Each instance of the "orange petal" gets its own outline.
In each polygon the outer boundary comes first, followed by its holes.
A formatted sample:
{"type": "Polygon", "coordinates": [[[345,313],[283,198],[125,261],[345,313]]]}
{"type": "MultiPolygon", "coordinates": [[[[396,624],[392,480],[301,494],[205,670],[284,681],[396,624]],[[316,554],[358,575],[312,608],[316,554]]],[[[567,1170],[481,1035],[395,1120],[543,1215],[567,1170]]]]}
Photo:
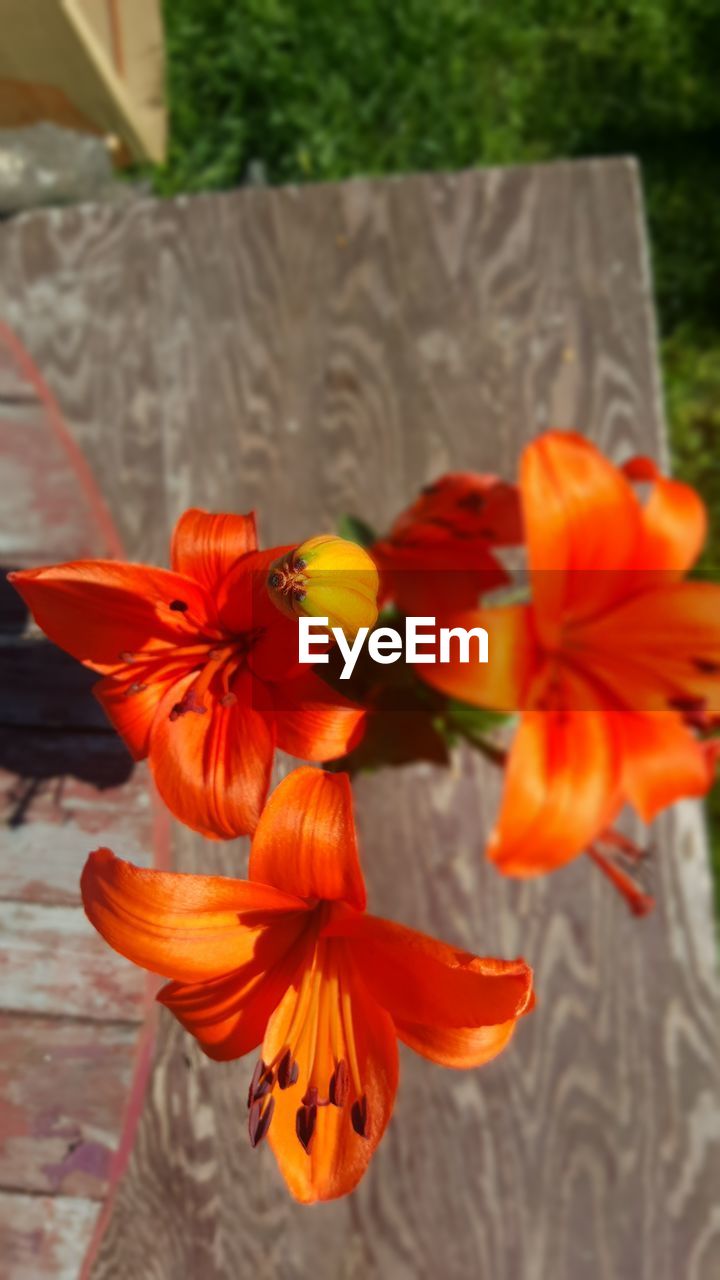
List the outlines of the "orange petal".
{"type": "Polygon", "coordinates": [[[170,983],[156,996],[198,1041],[206,1054],[213,1059],[223,1061],[240,1057],[257,1047],[262,1041],[269,1019],[295,977],[307,949],[306,938],[307,912],[278,920],[258,937],[252,959],[240,969],[200,983],[170,983]]]}
{"type": "MultiPolygon", "coordinates": [[[[337,1198],[352,1191],[362,1177],[382,1137],[392,1112],[398,1079],[397,1039],[391,1018],[369,995],[349,961],[339,953],[337,983],[327,985],[318,998],[312,1048],[306,1035],[296,1054],[300,1073],[296,1084],[285,1090],[275,1089],[275,1108],[268,1137],[281,1172],[293,1196],[304,1204],[337,1198]],[[367,1117],[365,1137],[356,1132],[351,1121],[351,1106],[358,1096],[351,1068],[349,1094],[344,1106],[319,1106],[309,1152],[301,1145],[296,1132],[296,1114],[309,1084],[315,1077],[321,1099],[327,1098],[328,1074],[337,1057],[332,1053],[333,1037],[338,1056],[348,1064],[346,1025],[352,1025],[352,1038],[358,1077],[366,1103],[367,1117]],[[312,1064],[320,1059],[324,1068],[320,1076],[311,1076],[312,1064]]],[[[263,1061],[270,1062],[284,1049],[298,1000],[298,986],[292,986],[269,1023],[262,1051],[263,1061]]]]}
{"type": "Polygon", "coordinates": [[[680,482],[662,477],[654,461],[647,458],[634,458],[623,469],[628,478],[652,482],[650,495],[642,510],[642,533],[635,556],[638,568],[684,572],[691,568],[701,551],[707,535],[708,520],[705,505],[694,489],[680,482]]]}
{"type": "Polygon", "coordinates": [[[169,661],[158,672],[155,667],[149,672],[142,663],[128,667],[124,673],[103,678],[94,685],[92,692],[100,703],[109,719],[124,741],[135,760],[142,760],[148,755],[151,730],[158,707],[166,695],[187,672],[187,663],[180,664],[169,661]]]}
{"type": "Polygon", "coordinates": [[[307,671],[296,679],[268,686],[267,691],[272,700],[277,747],[298,758],[315,761],[326,761],[339,758],[353,749],[362,738],[366,720],[366,710],[342,696],[312,671],[307,671]]]}
{"type": "Polygon", "coordinates": [[[623,570],[632,568],[641,530],[641,507],[627,478],[589,441],[577,434],[549,431],[527,446],[521,460],[521,488],[530,568],[540,634],[549,645],[557,642],[559,615],[575,620],[595,615],[626,594],[627,586],[623,570]]]}
{"type": "Polygon", "coordinates": [[[515,1019],[526,1011],[532,994],[532,971],[522,959],[510,962],[481,958],[393,922],[348,911],[334,917],[327,930],[352,940],[353,955],[371,994],[390,1014],[397,1026],[422,1025],[427,1057],[432,1055],[432,1027],[462,1029],[495,1026],[515,1019]]]}
{"type": "Polygon", "coordinates": [[[87,665],[103,673],[110,673],[125,666],[122,655],[151,654],[157,656],[177,645],[192,643],[194,636],[206,626],[213,607],[202,588],[188,579],[161,569],[99,560],[76,562],[14,573],[8,576],[28,605],[36,621],[51,641],[87,665]],[[172,609],[177,602],[186,608],[172,609]]]}
{"type": "Polygon", "coordinates": [[[255,513],[251,512],[246,515],[209,513],[194,507],[186,511],[176,523],[171,546],[171,563],[174,570],[201,583],[212,593],[216,591],[221,581],[241,556],[257,549],[255,513]]]}
{"type": "Polygon", "coordinates": [[[644,820],[649,822],[659,811],[683,797],[704,795],[713,783],[714,769],[707,753],[678,715],[670,711],[642,714],[619,714],[614,717],[622,753],[622,790],[644,820]]]}
{"type": "Polygon", "coordinates": [[[196,677],[191,675],[169,689],[156,712],[151,733],[149,757],[158,791],[169,809],[181,822],[209,838],[229,839],[255,830],[268,791],[274,750],[273,723],[255,709],[251,677],[246,675],[235,680],[232,686],[233,703],[224,706],[217,691],[210,690],[204,699],[207,709],[203,715],[192,710],[171,720],[171,714],[196,677]]]}
{"type": "Polygon", "coordinates": [[[460,1028],[456,1027],[441,1027],[396,1021],[397,1036],[417,1053],[446,1067],[460,1069],[477,1067],[483,1065],[499,1055],[509,1042],[517,1024],[516,1018],[505,1023],[489,1026],[460,1028]]]}
{"type": "Polygon", "coordinates": [[[226,630],[236,634],[244,631],[261,627],[270,627],[273,623],[285,622],[296,632],[297,628],[280,614],[272,602],[267,587],[267,579],[274,561],[293,551],[292,547],[276,547],[265,550],[252,552],[234,564],[218,588],[217,603],[220,619],[226,630]]]}
{"type": "Polygon", "coordinates": [[[417,667],[417,673],[426,683],[452,697],[474,705],[510,712],[523,706],[528,685],[537,662],[537,648],[534,637],[532,609],[523,605],[509,605],[454,614],[442,619],[442,625],[450,628],[461,627],[469,630],[475,627],[484,627],[488,633],[488,663],[461,663],[457,640],[451,641],[451,662],[417,667]]]}
{"type": "Polygon", "coordinates": [[[201,982],[229,972],[251,962],[264,931],[291,915],[293,922],[305,920],[305,904],[290,895],[267,886],[221,877],[144,870],[116,857],[109,849],[102,848],[89,855],[80,881],[83,904],[90,921],[111,947],[142,967],[181,982],[201,982]]]}
{"type": "Polygon", "coordinates": [[[661,585],[636,596],[610,612],[573,632],[572,645],[575,657],[600,680],[621,707],[640,712],[665,710],[676,697],[704,698],[708,712],[720,712],[720,586],[700,581],[672,582],[664,572],[659,577],[661,585]]]}
{"type": "Polygon", "coordinates": [[[584,710],[567,712],[533,711],[524,713],[510,751],[499,818],[488,844],[488,855],[501,872],[517,876],[530,876],[553,870],[576,856],[610,823],[619,805],[620,757],[609,714],[584,710]]]}
{"type": "Polygon", "coordinates": [[[253,840],[249,865],[250,879],[271,884],[307,899],[342,900],[363,911],[366,901],[365,887],[359,861],[349,779],[346,774],[332,774],[306,767],[295,770],[278,785],[265,806],[253,840]]]}

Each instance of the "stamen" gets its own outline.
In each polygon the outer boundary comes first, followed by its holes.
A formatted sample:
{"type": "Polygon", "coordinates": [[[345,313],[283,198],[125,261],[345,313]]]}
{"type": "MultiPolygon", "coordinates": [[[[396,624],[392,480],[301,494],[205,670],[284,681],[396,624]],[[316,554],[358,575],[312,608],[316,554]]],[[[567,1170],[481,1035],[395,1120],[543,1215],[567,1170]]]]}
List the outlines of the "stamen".
{"type": "Polygon", "coordinates": [[[317,1106],[303,1104],[296,1112],[296,1135],[305,1152],[309,1155],[317,1120],[317,1106]]]}
{"type": "Polygon", "coordinates": [[[272,1089],[274,1081],[274,1074],[272,1066],[266,1065],[261,1057],[256,1064],[249,1088],[247,1105],[249,1109],[257,1101],[261,1099],[272,1089]]]}
{"type": "Polygon", "coordinates": [[[124,693],[126,697],[146,691],[149,685],[138,682],[133,682],[124,693]]]}
{"type": "Polygon", "coordinates": [[[367,1121],[368,1117],[367,1098],[365,1094],[354,1101],[351,1108],[351,1120],[353,1128],[358,1135],[362,1137],[367,1137],[367,1121]]]}
{"type": "Polygon", "coordinates": [[[127,664],[132,664],[135,660],[135,654],[129,651],[122,651],[119,655],[120,661],[127,664]]]}
{"type": "Polygon", "coordinates": [[[347,1047],[350,1069],[355,1090],[358,1096],[363,1096],[363,1091],[358,1062],[354,1033],[351,998],[347,985],[343,983],[340,999],[341,1016],[344,1035],[344,1041],[347,1047]]]}
{"type": "Polygon", "coordinates": [[[237,703],[237,696],[234,692],[230,691],[221,696],[220,705],[227,708],[237,703]]]}
{"type": "Polygon", "coordinates": [[[169,607],[172,611],[181,612],[186,612],[189,606],[184,600],[176,599],[170,603],[169,607]]]}
{"type": "Polygon", "coordinates": [[[199,714],[206,714],[207,708],[196,698],[195,683],[189,687],[181,700],[172,707],[169,716],[170,721],[173,722],[183,715],[192,712],[199,714]]]}
{"type": "Polygon", "coordinates": [[[268,584],[271,589],[279,589],[283,579],[281,574],[276,571],[271,573],[268,579],[268,584]]]}
{"type": "Polygon", "coordinates": [[[624,897],[632,914],[639,916],[643,916],[647,914],[654,908],[655,902],[653,897],[642,892],[629,876],[593,846],[589,846],[586,851],[588,855],[603,872],[624,897]]]}
{"type": "Polygon", "coordinates": [[[277,1082],[280,1089],[284,1090],[292,1086],[297,1082],[299,1074],[299,1065],[292,1055],[290,1049],[287,1049],[283,1055],[277,1067],[277,1082]]]}
{"type": "Polygon", "coordinates": [[[339,1108],[343,1106],[347,1100],[350,1087],[350,1078],[347,1064],[343,1058],[337,1064],[330,1080],[328,1094],[330,1103],[339,1108]]]}
{"type": "Polygon", "coordinates": [[[598,838],[598,842],[611,847],[633,862],[639,862],[650,854],[650,848],[643,848],[637,845],[626,836],[613,828],[606,828],[598,838]]]}
{"type": "Polygon", "coordinates": [[[253,1103],[250,1109],[248,1121],[248,1128],[251,1146],[254,1150],[266,1135],[269,1129],[275,1106],[275,1098],[271,1095],[267,1100],[259,1099],[253,1103]]]}

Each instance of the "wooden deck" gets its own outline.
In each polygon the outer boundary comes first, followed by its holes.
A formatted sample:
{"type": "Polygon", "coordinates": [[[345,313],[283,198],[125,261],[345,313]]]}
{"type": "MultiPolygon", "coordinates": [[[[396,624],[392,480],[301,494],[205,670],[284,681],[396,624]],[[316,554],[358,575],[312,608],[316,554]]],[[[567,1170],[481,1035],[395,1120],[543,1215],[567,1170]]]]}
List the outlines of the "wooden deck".
{"type": "MultiPolygon", "coordinates": [[[[664,456],[651,289],[637,173],[633,162],[618,160],[137,203],[127,210],[88,208],[29,215],[0,228],[0,313],[19,332],[57,396],[66,420],[92,468],[131,557],[164,563],[172,521],[188,503],[243,511],[256,505],[265,543],[294,541],[333,525],[340,512],[357,511],[381,530],[428,479],[447,469],[478,468],[513,477],[521,444],[547,425],[580,427],[618,459],[639,449],[664,456]]],[[[252,1274],[267,1280],[435,1280],[714,1280],[720,1269],[720,1010],[707,857],[700,808],[684,803],[658,823],[651,872],[659,909],[639,922],[584,860],[538,883],[512,884],[484,865],[479,855],[497,797],[497,781],[479,759],[460,751],[449,769],[417,764],[359,780],[356,802],[371,908],[484,953],[525,954],[536,967],[539,1004],[501,1060],[475,1073],[448,1073],[405,1052],[396,1116],[365,1180],[352,1199],[309,1210],[290,1202],[268,1149],[249,1150],[245,1130],[246,1063],[213,1064],[162,1010],[153,1070],[127,1171],[112,1196],[85,1271],[88,1280],[223,1280],[252,1274]]],[[[34,1239],[77,1237],[88,1225],[41,1166],[60,1162],[27,1152],[22,1171],[0,1172],[12,1228],[34,1239]]],[[[214,845],[176,828],[172,847],[178,868],[244,873],[247,844],[214,845]]],[[[87,1105],[100,1106],[109,1086],[60,1056],[53,1081],[58,1103],[80,1088],[87,1105]]],[[[15,965],[15,982],[58,985],[47,964],[15,965]]],[[[73,888],[42,848],[32,880],[73,888]]],[[[139,835],[118,824],[111,841],[119,855],[137,857],[139,835]]],[[[96,839],[81,828],[59,856],[79,863],[96,839]]],[[[70,1001],[93,1000],[72,977],[64,949],[62,973],[70,1001]]],[[[9,911],[39,911],[37,900],[18,908],[21,876],[13,872],[9,911]]],[[[10,1280],[55,1273],[14,1262],[10,1280]]],[[[11,1061],[23,1054],[19,1025],[33,1039],[27,1012],[19,1020],[11,1061]]],[[[121,985],[109,1017],[128,1018],[121,985]]],[[[91,946],[90,935],[77,929],[72,946],[91,946]]]]}
{"type": "Polygon", "coordinates": [[[78,876],[89,847],[123,839],[148,861],[153,851],[151,796],[144,767],[136,770],[90,694],[93,676],[48,644],[28,622],[22,603],[4,580],[4,569],[61,558],[118,554],[122,548],[106,508],[53,403],[22,350],[0,324],[0,456],[2,460],[2,500],[0,512],[0,694],[0,909],[2,994],[0,998],[0,1274],[10,1280],[76,1280],[112,1182],[117,1175],[131,1135],[132,1113],[142,1098],[149,1054],[148,983],[93,937],[80,904],[78,876]]]}

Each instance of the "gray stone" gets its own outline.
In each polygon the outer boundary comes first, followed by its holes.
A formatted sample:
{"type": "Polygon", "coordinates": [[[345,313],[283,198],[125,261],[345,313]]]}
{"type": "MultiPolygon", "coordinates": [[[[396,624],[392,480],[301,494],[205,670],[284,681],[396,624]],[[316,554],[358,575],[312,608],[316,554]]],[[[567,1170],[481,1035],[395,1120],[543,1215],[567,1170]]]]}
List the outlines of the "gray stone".
{"type": "Polygon", "coordinates": [[[111,159],[104,139],[62,128],[49,122],[16,129],[0,129],[0,215],[15,213],[32,207],[102,200],[126,200],[134,194],[129,184],[115,180],[111,159]]]}

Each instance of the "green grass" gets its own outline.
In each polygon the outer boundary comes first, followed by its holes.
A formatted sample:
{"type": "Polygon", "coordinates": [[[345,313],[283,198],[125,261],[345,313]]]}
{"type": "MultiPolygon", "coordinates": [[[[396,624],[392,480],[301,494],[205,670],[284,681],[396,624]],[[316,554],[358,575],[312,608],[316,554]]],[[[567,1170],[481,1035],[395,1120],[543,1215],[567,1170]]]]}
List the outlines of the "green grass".
{"type": "MultiPolygon", "coordinates": [[[[560,157],[629,153],[641,158],[663,344],[664,373],[676,472],[698,486],[711,507],[712,529],[705,565],[720,565],[720,253],[720,95],[716,60],[720,44],[720,0],[401,0],[165,0],[172,134],[168,164],[153,175],[159,193],[226,188],[240,183],[259,165],[271,183],[533,161],[560,157]]],[[[720,801],[713,829],[720,833],[720,801]]]]}

